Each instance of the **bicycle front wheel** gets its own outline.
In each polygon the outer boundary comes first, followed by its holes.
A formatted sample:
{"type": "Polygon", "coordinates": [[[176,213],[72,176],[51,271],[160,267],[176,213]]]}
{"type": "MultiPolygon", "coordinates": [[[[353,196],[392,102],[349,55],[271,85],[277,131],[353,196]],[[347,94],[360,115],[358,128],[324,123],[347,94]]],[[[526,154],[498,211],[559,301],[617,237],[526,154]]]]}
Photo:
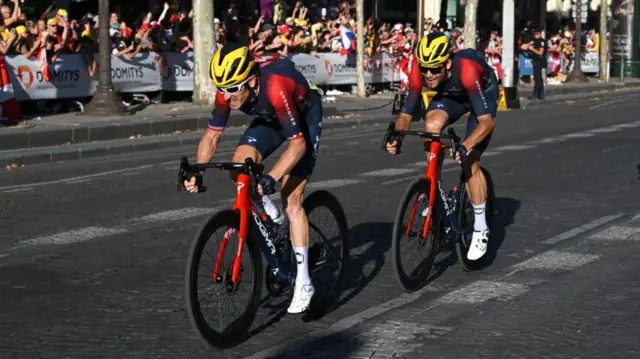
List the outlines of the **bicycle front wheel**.
{"type": "Polygon", "coordinates": [[[192,325],[198,334],[207,344],[219,348],[229,348],[244,340],[252,325],[259,309],[262,281],[262,260],[259,246],[249,233],[243,246],[239,283],[233,283],[232,278],[233,266],[239,243],[240,216],[238,212],[227,210],[214,215],[208,220],[195,237],[188,256],[185,277],[185,292],[187,311],[192,325]],[[214,277],[214,269],[218,266],[218,275],[214,277]],[[209,239],[219,239],[215,245],[209,239]],[[234,319],[233,314],[239,314],[234,319]]]}
{"type": "Polygon", "coordinates": [[[346,271],[349,254],[349,230],[346,216],[340,203],[334,195],[327,191],[322,190],[311,193],[303,204],[309,223],[309,271],[312,282],[316,290],[310,306],[310,312],[318,316],[323,314],[335,304],[340,294],[346,278],[346,271]]]}
{"type": "Polygon", "coordinates": [[[422,178],[417,178],[408,187],[403,195],[395,217],[392,236],[392,253],[393,265],[397,282],[408,292],[417,290],[428,278],[438,250],[438,239],[440,235],[440,219],[436,213],[428,213],[430,180],[422,178]],[[427,237],[423,237],[426,215],[431,216],[427,237]]]}

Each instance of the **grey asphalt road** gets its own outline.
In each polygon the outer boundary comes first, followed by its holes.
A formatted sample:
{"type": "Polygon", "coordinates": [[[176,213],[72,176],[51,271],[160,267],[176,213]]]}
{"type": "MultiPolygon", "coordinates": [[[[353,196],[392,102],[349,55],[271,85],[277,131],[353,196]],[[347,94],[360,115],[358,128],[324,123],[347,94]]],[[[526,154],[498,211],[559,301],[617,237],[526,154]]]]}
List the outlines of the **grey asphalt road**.
{"type": "MultiPolygon", "coordinates": [[[[391,157],[379,150],[385,125],[325,131],[313,180],[313,189],[326,188],[340,199],[348,217],[352,242],[348,283],[336,309],[317,321],[305,322],[299,316],[278,314],[286,304],[281,300],[266,303],[261,309],[250,338],[232,349],[218,350],[205,346],[191,329],[184,306],[183,279],[185,261],[192,237],[208,215],[225,206],[235,193],[226,173],[209,171],[204,178],[210,192],[198,195],[175,192],[178,158],[183,155],[194,156],[185,149],[173,149],[4,170],[0,176],[0,299],[3,308],[0,323],[0,357],[217,358],[349,358],[568,357],[627,357],[637,355],[638,310],[637,257],[640,252],[639,181],[640,125],[638,96],[621,101],[578,102],[499,113],[496,131],[483,165],[491,171],[496,187],[499,213],[494,238],[500,244],[494,263],[481,272],[465,273],[452,260],[441,266],[436,279],[416,293],[406,294],[394,280],[390,255],[392,221],[404,187],[425,169],[418,139],[407,139],[402,156],[391,157]]],[[[225,138],[218,160],[230,159],[237,137],[225,138]]],[[[446,163],[445,184],[450,186],[457,177],[456,164],[446,163]]],[[[454,126],[462,133],[463,122],[454,126]]]]}

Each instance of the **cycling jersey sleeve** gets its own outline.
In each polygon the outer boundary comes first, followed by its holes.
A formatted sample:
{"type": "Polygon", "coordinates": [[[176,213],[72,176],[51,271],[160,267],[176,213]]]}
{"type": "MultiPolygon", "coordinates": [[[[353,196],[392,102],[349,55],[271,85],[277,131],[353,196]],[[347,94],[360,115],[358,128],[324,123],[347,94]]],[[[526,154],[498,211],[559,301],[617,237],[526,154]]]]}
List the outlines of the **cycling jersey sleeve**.
{"type": "Polygon", "coordinates": [[[210,116],[208,124],[208,129],[211,130],[221,132],[225,129],[229,116],[231,110],[228,102],[224,98],[224,96],[220,91],[216,92],[215,103],[214,108],[210,116]]]}
{"type": "Polygon", "coordinates": [[[419,107],[419,101],[421,101],[421,94],[423,87],[423,78],[417,61],[410,59],[409,76],[408,95],[403,105],[401,112],[410,115],[414,115],[416,107],[419,107]]]}
{"type": "Polygon", "coordinates": [[[269,86],[267,89],[267,97],[275,112],[276,117],[281,125],[283,134],[290,140],[303,138],[303,134],[299,123],[300,119],[296,106],[293,99],[293,95],[296,87],[295,81],[291,78],[279,75],[271,75],[268,80],[269,86]]]}
{"type": "Polygon", "coordinates": [[[463,86],[468,94],[472,109],[476,117],[491,113],[487,100],[484,93],[487,83],[486,76],[484,76],[485,69],[478,63],[470,59],[462,58],[460,64],[460,78],[463,86]]]}

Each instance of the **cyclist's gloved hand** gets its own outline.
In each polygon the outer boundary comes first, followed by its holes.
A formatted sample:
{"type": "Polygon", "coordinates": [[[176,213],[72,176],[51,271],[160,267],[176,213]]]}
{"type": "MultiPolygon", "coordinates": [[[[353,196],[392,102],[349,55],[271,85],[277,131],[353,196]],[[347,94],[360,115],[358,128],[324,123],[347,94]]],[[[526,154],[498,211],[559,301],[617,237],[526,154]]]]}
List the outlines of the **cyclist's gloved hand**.
{"type": "Polygon", "coordinates": [[[466,159],[469,153],[469,152],[463,144],[460,144],[456,152],[455,157],[457,163],[462,164],[466,159]]]}
{"type": "Polygon", "coordinates": [[[275,193],[275,186],[276,182],[274,178],[269,175],[265,175],[259,180],[258,185],[258,192],[262,195],[271,195],[271,194],[275,193]]]}
{"type": "Polygon", "coordinates": [[[386,145],[386,149],[389,154],[395,155],[400,153],[400,149],[402,144],[403,138],[402,136],[398,136],[394,137],[390,137],[386,145]]]}
{"type": "Polygon", "coordinates": [[[188,192],[193,193],[198,193],[199,187],[200,186],[201,186],[203,181],[203,177],[202,173],[197,172],[195,173],[191,173],[186,176],[187,180],[184,180],[184,187],[188,192]]]}

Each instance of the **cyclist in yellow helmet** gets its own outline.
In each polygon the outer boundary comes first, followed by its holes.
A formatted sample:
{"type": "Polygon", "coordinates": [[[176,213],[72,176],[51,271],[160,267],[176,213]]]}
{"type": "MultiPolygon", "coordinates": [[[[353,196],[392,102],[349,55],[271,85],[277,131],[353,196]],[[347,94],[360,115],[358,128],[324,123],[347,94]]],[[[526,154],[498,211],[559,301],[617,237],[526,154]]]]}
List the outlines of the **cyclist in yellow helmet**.
{"type": "MultiPolygon", "coordinates": [[[[395,123],[396,131],[407,130],[413,117],[417,112],[422,90],[425,86],[437,93],[430,102],[426,110],[425,131],[439,133],[448,125],[452,124],[469,112],[465,137],[461,144],[468,155],[464,166],[468,181],[467,189],[474,208],[474,231],[469,251],[467,255],[469,260],[477,260],[486,254],[490,234],[486,221],[485,211],[487,195],[486,179],[480,170],[479,159],[489,144],[494,127],[498,102],[498,82],[493,70],[474,49],[465,49],[454,53],[449,37],[441,33],[432,33],[422,37],[416,46],[409,73],[409,90],[407,98],[395,123]]],[[[388,140],[386,150],[391,154],[396,155],[402,143],[402,138],[388,140]]]]}
{"type": "MultiPolygon", "coordinates": [[[[210,77],[217,88],[215,107],[209,119],[209,125],[198,146],[196,163],[207,163],[213,158],[232,109],[241,111],[255,118],[240,140],[232,161],[243,163],[247,157],[259,164],[287,140],[288,146],[272,169],[260,179],[258,186],[266,212],[277,225],[284,223],[284,215],[268,196],[274,193],[276,183],[282,181],[282,199],[290,224],[291,236],[297,263],[297,270],[293,299],[288,309],[288,313],[300,313],[307,310],[315,290],[308,273],[308,253],[309,231],[307,217],[302,205],[304,190],[315,166],[322,126],[322,108],[321,95],[294,66],[289,59],[278,59],[260,67],[247,47],[238,43],[230,43],[217,50],[210,62],[210,77]]],[[[185,189],[197,194],[200,172],[184,183],[185,189]]]]}

